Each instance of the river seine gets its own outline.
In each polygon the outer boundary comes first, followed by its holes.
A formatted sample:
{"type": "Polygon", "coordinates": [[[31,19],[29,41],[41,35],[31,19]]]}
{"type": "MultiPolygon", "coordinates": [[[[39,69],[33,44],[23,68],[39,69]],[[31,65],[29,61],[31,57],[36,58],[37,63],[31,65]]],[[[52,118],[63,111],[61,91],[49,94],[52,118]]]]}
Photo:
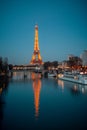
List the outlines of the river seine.
{"type": "Polygon", "coordinates": [[[82,85],[60,80],[53,78],[41,78],[41,76],[42,75],[31,72],[27,72],[25,76],[24,77],[24,72],[14,72],[12,77],[7,84],[3,84],[2,88],[0,88],[0,130],[27,130],[31,130],[36,129],[34,130],[57,129],[62,129],[67,130],[65,129],[76,130],[81,129],[83,130],[87,128],[87,86],[82,85]]]}

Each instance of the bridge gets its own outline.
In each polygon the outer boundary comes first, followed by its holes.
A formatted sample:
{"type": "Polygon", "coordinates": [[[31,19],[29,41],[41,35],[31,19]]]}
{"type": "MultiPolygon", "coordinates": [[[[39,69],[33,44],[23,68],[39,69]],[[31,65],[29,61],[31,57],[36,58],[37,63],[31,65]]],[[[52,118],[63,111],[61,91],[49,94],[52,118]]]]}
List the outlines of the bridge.
{"type": "Polygon", "coordinates": [[[43,65],[15,65],[14,67],[13,65],[13,70],[43,70],[43,65]]]}

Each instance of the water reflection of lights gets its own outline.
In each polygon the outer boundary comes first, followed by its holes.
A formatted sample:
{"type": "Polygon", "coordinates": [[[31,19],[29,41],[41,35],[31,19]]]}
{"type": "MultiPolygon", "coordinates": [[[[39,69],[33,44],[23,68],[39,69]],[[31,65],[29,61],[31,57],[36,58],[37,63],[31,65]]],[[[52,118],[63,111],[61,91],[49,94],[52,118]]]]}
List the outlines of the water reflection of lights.
{"type": "Polygon", "coordinates": [[[82,93],[86,92],[85,91],[84,87],[83,89],[82,87],[82,93]]]}
{"type": "Polygon", "coordinates": [[[78,86],[75,84],[73,88],[75,92],[76,91],[78,90],[78,86]]]}
{"type": "Polygon", "coordinates": [[[13,72],[13,76],[17,76],[17,72],[13,72]]]}
{"type": "Polygon", "coordinates": [[[83,86],[82,85],[81,90],[83,94],[87,93],[87,86],[83,86]]]}
{"type": "Polygon", "coordinates": [[[64,89],[64,82],[62,80],[58,80],[58,84],[62,89],[63,91],[64,89]]]}
{"type": "Polygon", "coordinates": [[[25,77],[25,75],[27,79],[30,79],[30,72],[26,71],[27,72],[23,71],[19,71],[21,72],[13,72],[13,76],[12,79],[15,80],[23,80],[25,77]]]}
{"type": "Polygon", "coordinates": [[[15,80],[20,81],[25,79],[24,77],[24,73],[26,75],[26,79],[33,79],[32,80],[32,85],[34,93],[34,100],[35,114],[36,119],[39,115],[39,110],[40,98],[41,84],[41,74],[40,73],[28,72],[29,71],[25,72],[21,71],[23,72],[14,72],[13,75],[13,80],[15,80]]]}
{"type": "Polygon", "coordinates": [[[73,87],[73,89],[76,93],[77,91],[82,93],[83,94],[87,93],[87,86],[79,84],[75,84],[73,87]]]}
{"type": "Polygon", "coordinates": [[[64,86],[66,86],[68,88],[74,90],[72,91],[78,93],[76,92],[80,93],[79,92],[83,94],[87,93],[87,85],[78,84],[74,84],[69,82],[66,82],[70,84],[67,85],[65,81],[61,80],[58,80],[58,86],[62,88],[62,90],[64,90],[64,86]]]}
{"type": "Polygon", "coordinates": [[[0,94],[1,94],[3,89],[1,87],[0,90],[0,94]]]}
{"type": "Polygon", "coordinates": [[[39,115],[39,106],[40,102],[39,104],[40,96],[41,85],[40,74],[32,73],[31,75],[33,83],[33,88],[34,94],[34,98],[35,112],[35,117],[37,118],[39,115]]]}

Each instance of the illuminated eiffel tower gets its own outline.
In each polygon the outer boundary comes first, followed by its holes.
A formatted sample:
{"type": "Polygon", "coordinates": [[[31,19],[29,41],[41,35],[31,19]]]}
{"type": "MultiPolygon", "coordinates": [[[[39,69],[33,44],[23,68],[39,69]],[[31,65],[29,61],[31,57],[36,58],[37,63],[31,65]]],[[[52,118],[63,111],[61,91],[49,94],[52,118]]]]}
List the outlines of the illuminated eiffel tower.
{"type": "Polygon", "coordinates": [[[43,64],[42,59],[40,53],[39,45],[38,38],[38,26],[36,24],[35,29],[35,33],[34,46],[34,50],[30,64],[36,65],[39,64],[37,65],[42,65],[43,64]]]}

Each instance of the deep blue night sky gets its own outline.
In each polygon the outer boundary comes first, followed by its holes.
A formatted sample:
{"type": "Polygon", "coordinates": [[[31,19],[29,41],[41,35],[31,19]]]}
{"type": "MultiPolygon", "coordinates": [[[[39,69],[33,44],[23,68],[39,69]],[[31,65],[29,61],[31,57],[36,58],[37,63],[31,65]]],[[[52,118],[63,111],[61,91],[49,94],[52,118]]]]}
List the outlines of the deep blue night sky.
{"type": "Polygon", "coordinates": [[[43,59],[43,61],[52,61],[56,60],[60,61],[68,59],[67,58],[68,54],[73,54],[79,56],[83,51],[83,50],[87,49],[87,4],[86,0],[0,0],[0,56],[4,57],[8,57],[9,61],[9,63],[16,64],[28,64],[31,59],[33,51],[34,41],[34,30],[35,24],[38,24],[39,30],[39,43],[41,55],[43,59]]]}

